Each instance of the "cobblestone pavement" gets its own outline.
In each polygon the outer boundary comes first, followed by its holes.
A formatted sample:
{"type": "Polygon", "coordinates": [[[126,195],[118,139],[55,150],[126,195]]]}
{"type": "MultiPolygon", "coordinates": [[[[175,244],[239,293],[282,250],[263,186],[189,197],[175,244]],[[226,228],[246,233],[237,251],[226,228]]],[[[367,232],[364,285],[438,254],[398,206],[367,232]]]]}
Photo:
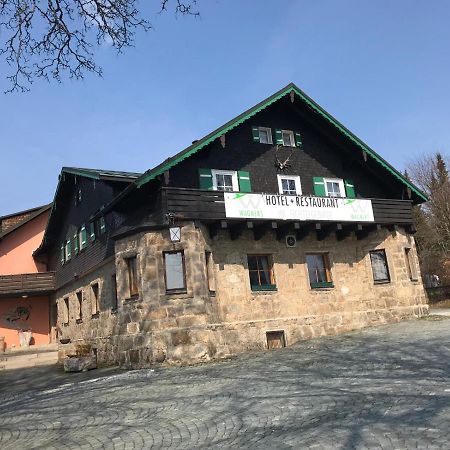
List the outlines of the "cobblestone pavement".
{"type": "Polygon", "coordinates": [[[82,448],[134,449],[143,448],[262,448],[279,449],[300,448],[334,449],[371,448],[394,449],[450,449],[450,319],[441,317],[434,320],[419,320],[384,326],[339,336],[308,341],[285,349],[240,356],[224,362],[192,367],[120,372],[112,370],[66,375],[48,369],[38,368],[0,374],[0,449],[52,448],[57,449],[82,448]]]}

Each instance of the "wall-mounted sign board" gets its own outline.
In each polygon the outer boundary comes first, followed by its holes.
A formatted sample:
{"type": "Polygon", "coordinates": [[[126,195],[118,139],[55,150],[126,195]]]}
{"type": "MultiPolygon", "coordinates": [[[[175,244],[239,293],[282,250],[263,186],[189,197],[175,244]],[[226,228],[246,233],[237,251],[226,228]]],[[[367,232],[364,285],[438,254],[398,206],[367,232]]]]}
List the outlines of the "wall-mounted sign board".
{"type": "Polygon", "coordinates": [[[360,222],[374,222],[371,200],[361,199],[303,196],[275,194],[257,194],[224,192],[226,216],[228,218],[245,218],[257,220],[271,219],[286,220],[313,221],[360,222]]]}

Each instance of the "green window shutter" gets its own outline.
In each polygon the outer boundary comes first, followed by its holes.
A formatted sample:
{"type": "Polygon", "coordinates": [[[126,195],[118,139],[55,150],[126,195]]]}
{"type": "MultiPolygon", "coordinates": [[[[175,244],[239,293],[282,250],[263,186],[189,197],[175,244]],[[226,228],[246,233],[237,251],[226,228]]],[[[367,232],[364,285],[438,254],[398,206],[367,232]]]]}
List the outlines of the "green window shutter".
{"type": "Polygon", "coordinates": [[[81,228],[81,237],[80,250],[86,248],[87,244],[87,237],[85,225],[84,224],[81,228]]]}
{"type": "Polygon", "coordinates": [[[250,179],[249,172],[245,171],[238,171],[239,189],[240,192],[251,192],[251,183],[250,179]]]}
{"type": "Polygon", "coordinates": [[[76,232],[73,237],[73,241],[74,251],[75,254],[78,254],[79,250],[78,243],[78,235],[76,232]]]}
{"type": "Polygon", "coordinates": [[[258,143],[260,142],[259,135],[259,127],[252,127],[253,142],[257,142],[258,143]]]}
{"type": "Polygon", "coordinates": [[[61,244],[60,255],[60,260],[61,264],[64,264],[65,260],[65,248],[64,244],[61,244]]]}
{"type": "Polygon", "coordinates": [[[211,169],[199,169],[199,185],[200,189],[209,190],[213,190],[213,183],[211,169]]]}
{"type": "Polygon", "coordinates": [[[325,188],[324,179],[323,177],[313,177],[314,193],[317,196],[326,196],[326,192],[325,188]]]}
{"type": "Polygon", "coordinates": [[[295,140],[295,145],[300,148],[302,148],[302,141],[301,134],[298,132],[294,132],[295,140]]]}
{"type": "Polygon", "coordinates": [[[344,180],[345,187],[346,193],[347,198],[356,198],[356,194],[354,185],[352,181],[350,180],[344,180]]]}
{"type": "Polygon", "coordinates": [[[275,132],[276,144],[278,145],[282,145],[283,143],[282,134],[282,130],[280,129],[276,129],[275,132]]]}
{"type": "Polygon", "coordinates": [[[95,224],[96,223],[92,222],[90,224],[90,238],[92,242],[95,241],[96,237],[95,232],[95,224]]]}
{"type": "Polygon", "coordinates": [[[71,241],[70,239],[66,241],[66,259],[69,260],[71,259],[71,241]]]}
{"type": "Polygon", "coordinates": [[[100,219],[100,233],[103,234],[106,232],[106,225],[104,216],[101,216],[100,219]]]}

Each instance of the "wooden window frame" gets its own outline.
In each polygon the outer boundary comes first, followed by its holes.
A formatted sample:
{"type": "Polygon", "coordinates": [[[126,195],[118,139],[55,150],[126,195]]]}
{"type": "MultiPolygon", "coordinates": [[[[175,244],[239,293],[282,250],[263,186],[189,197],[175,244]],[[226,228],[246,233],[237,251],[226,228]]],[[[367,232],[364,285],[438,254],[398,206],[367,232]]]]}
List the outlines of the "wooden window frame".
{"type": "Polygon", "coordinates": [[[125,260],[127,267],[127,274],[128,284],[129,298],[135,298],[139,296],[138,275],[138,266],[137,255],[136,255],[125,258],[125,260]],[[135,261],[135,266],[134,271],[135,275],[135,279],[133,281],[132,270],[130,270],[131,265],[131,261],[135,261]]]}
{"type": "Polygon", "coordinates": [[[282,129],[281,132],[281,136],[283,144],[281,144],[285,147],[295,147],[295,141],[294,132],[291,130],[286,130],[282,129]],[[285,144],[284,139],[284,134],[288,134],[289,136],[290,143],[287,145],[285,144]]]}
{"type": "Polygon", "coordinates": [[[252,292],[265,291],[276,291],[277,289],[274,271],[273,255],[269,254],[261,254],[247,254],[247,264],[249,276],[250,287],[252,292]],[[260,272],[264,272],[264,269],[259,270],[258,258],[257,261],[257,269],[250,269],[249,258],[254,258],[252,257],[259,258],[263,257],[267,258],[268,266],[269,266],[270,282],[269,284],[261,284],[260,272]],[[250,272],[257,272],[259,284],[257,285],[252,285],[251,282],[250,272]]]}
{"type": "Polygon", "coordinates": [[[278,174],[277,176],[279,191],[280,194],[287,195],[302,195],[300,176],[296,175],[286,175],[278,174]],[[296,194],[284,194],[283,191],[282,180],[293,180],[295,184],[295,186],[296,194]]]}
{"type": "MultiPolygon", "coordinates": [[[[306,267],[308,274],[308,279],[311,289],[335,288],[334,286],[331,269],[331,262],[330,257],[328,252],[307,252],[305,259],[306,267]],[[326,281],[311,282],[310,275],[310,269],[308,263],[307,256],[320,256],[322,259],[324,267],[326,281]]],[[[316,278],[318,278],[317,275],[316,273],[316,278]]]]}
{"type": "Polygon", "coordinates": [[[417,268],[415,264],[413,250],[411,247],[404,247],[405,261],[407,269],[407,270],[410,281],[418,281],[418,277],[417,268]]]}
{"type": "Polygon", "coordinates": [[[377,249],[369,251],[369,257],[371,265],[372,273],[374,284],[387,284],[391,282],[391,278],[390,273],[389,266],[385,249],[377,249]],[[384,260],[386,268],[387,274],[387,279],[375,279],[374,266],[373,268],[372,254],[376,254],[374,253],[382,253],[384,256],[384,260]]]}
{"type": "Polygon", "coordinates": [[[179,250],[163,251],[163,266],[164,276],[165,290],[166,294],[183,294],[187,293],[187,284],[186,273],[185,254],[183,249],[179,250]],[[167,286],[167,277],[166,254],[177,254],[181,252],[182,258],[183,280],[184,287],[180,288],[168,289],[167,286]]]}
{"type": "Polygon", "coordinates": [[[346,193],[344,181],[343,179],[335,178],[323,178],[324,186],[325,193],[327,197],[340,198],[344,198],[346,197],[346,193]],[[340,193],[341,195],[337,197],[335,196],[331,196],[328,191],[327,186],[327,182],[338,183],[339,185],[340,193]]]}
{"type": "Polygon", "coordinates": [[[258,127],[259,143],[260,143],[268,145],[272,145],[273,143],[272,133],[272,129],[268,127],[258,127]],[[261,142],[261,131],[267,132],[268,137],[268,141],[267,143],[263,142],[261,142]]]}
{"type": "MultiPolygon", "coordinates": [[[[232,179],[232,191],[237,192],[239,192],[239,184],[238,173],[237,171],[229,170],[223,170],[211,169],[212,183],[214,192],[215,191],[219,191],[218,189],[216,175],[231,175],[232,179]]],[[[229,191],[220,191],[221,192],[231,192],[229,191]]]]}

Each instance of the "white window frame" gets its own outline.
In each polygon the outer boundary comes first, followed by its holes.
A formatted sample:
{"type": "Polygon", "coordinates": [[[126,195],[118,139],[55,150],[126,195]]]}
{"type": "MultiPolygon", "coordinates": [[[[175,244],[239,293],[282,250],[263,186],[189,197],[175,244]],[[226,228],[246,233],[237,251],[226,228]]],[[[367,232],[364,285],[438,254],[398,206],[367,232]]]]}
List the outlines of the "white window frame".
{"type": "MultiPolygon", "coordinates": [[[[258,131],[259,133],[262,131],[266,131],[268,136],[268,143],[266,144],[273,144],[272,135],[272,129],[267,127],[258,127],[258,131]]],[[[260,143],[262,143],[260,133],[259,135],[259,139],[260,143]]]]}
{"type": "Polygon", "coordinates": [[[294,132],[291,130],[281,130],[281,135],[283,143],[283,146],[286,146],[295,147],[295,141],[294,132]],[[288,145],[284,144],[283,133],[288,133],[290,137],[290,144],[288,145]]]}
{"type": "Polygon", "coordinates": [[[218,189],[216,175],[231,175],[232,177],[232,183],[233,191],[239,192],[239,184],[237,171],[225,170],[216,170],[212,169],[211,171],[213,187],[213,190],[217,191],[218,189]]]}
{"type": "Polygon", "coordinates": [[[279,193],[283,194],[282,180],[294,180],[295,184],[296,195],[302,195],[302,193],[300,177],[296,175],[282,175],[278,174],[277,177],[278,181],[279,193]]]}
{"type": "Polygon", "coordinates": [[[340,197],[335,197],[338,198],[344,198],[346,197],[346,193],[345,188],[344,181],[343,179],[331,178],[323,178],[325,191],[327,197],[330,197],[327,187],[327,182],[329,182],[338,183],[341,195],[340,197]]]}

